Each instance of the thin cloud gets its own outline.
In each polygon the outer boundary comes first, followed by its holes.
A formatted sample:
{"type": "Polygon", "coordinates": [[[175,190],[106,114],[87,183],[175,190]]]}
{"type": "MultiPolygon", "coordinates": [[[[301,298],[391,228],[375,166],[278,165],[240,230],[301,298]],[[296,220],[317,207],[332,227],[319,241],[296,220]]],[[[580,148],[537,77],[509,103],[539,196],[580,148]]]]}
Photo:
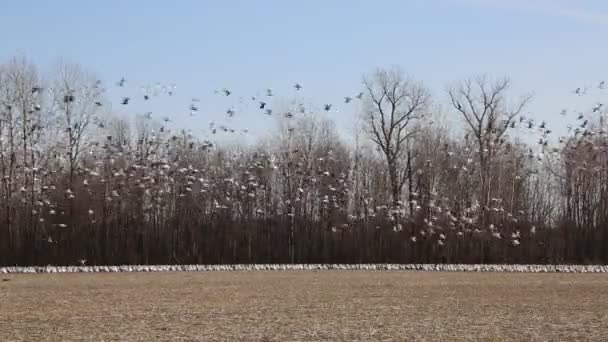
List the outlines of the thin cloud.
{"type": "Polygon", "coordinates": [[[578,20],[586,23],[601,24],[605,25],[608,24],[608,12],[597,9],[593,9],[591,4],[587,4],[583,1],[545,0],[455,0],[459,3],[488,6],[500,9],[530,12],[547,15],[559,16],[578,20]]]}

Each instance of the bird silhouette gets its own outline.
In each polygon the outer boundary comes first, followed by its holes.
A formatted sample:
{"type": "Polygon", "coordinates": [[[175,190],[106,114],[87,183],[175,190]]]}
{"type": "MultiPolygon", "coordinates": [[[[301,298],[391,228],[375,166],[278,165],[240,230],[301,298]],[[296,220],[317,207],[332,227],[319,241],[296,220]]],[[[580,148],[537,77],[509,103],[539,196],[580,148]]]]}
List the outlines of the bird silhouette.
{"type": "Polygon", "coordinates": [[[593,112],[599,112],[601,109],[603,105],[602,103],[598,103],[595,107],[594,105],[593,112]]]}
{"type": "Polygon", "coordinates": [[[172,84],[171,87],[172,88],[167,91],[167,94],[169,94],[169,96],[173,96],[173,91],[178,87],[174,84],[172,84]]]}
{"type": "Polygon", "coordinates": [[[324,106],[324,110],[326,111],[330,111],[332,107],[332,105],[330,104],[325,104],[324,106]]]}
{"type": "Polygon", "coordinates": [[[65,95],[64,98],[64,103],[74,102],[75,98],[73,95],[65,95]]]}
{"type": "Polygon", "coordinates": [[[302,86],[298,83],[297,82],[294,86],[294,87],[296,90],[297,91],[301,90],[302,88],[302,86]]]}
{"type": "Polygon", "coordinates": [[[118,86],[120,87],[124,87],[124,86],[126,82],[125,78],[123,76],[117,83],[118,86]]]}
{"type": "Polygon", "coordinates": [[[130,99],[129,97],[123,97],[122,101],[121,102],[122,105],[127,105],[129,103],[130,99]]]}

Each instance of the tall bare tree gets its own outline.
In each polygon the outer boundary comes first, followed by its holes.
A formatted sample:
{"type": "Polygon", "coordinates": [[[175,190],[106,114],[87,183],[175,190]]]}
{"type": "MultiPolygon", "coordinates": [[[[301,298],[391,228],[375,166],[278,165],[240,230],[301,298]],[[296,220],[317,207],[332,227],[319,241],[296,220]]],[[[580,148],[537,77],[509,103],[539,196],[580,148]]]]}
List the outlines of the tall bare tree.
{"type": "Polygon", "coordinates": [[[82,151],[87,138],[86,132],[95,115],[99,112],[102,104],[101,99],[103,91],[100,84],[94,76],[79,65],[62,62],[58,64],[53,87],[53,95],[54,109],[59,115],[59,124],[64,130],[66,137],[66,152],[69,166],[70,178],[69,176],[70,183],[72,183],[80,154],[82,151]]]}
{"type": "Polygon", "coordinates": [[[431,99],[429,92],[422,83],[416,81],[410,77],[405,75],[401,69],[393,68],[389,69],[379,69],[364,78],[363,82],[366,90],[365,117],[368,126],[367,130],[371,139],[379,148],[386,160],[391,187],[391,193],[394,207],[399,204],[402,190],[408,174],[400,165],[407,155],[406,146],[408,141],[416,134],[417,130],[413,129],[413,122],[422,118],[428,109],[431,99]]]}
{"type": "Polygon", "coordinates": [[[510,104],[506,95],[511,81],[507,78],[493,80],[486,76],[480,76],[474,79],[467,79],[448,89],[448,94],[452,105],[464,119],[475,141],[479,158],[480,186],[480,201],[487,206],[491,198],[491,169],[494,159],[506,141],[505,136],[517,116],[521,113],[532,98],[531,94],[524,95],[516,102],[510,104]]]}

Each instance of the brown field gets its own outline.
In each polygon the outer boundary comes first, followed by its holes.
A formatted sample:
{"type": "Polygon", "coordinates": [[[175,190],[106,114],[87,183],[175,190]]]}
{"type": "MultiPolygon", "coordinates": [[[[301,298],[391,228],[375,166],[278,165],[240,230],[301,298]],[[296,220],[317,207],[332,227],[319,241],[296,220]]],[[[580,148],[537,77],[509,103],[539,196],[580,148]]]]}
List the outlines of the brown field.
{"type": "Polygon", "coordinates": [[[354,272],[270,272],[244,273],[146,273],[1,275],[10,280],[0,282],[0,341],[301,341],[385,341],[399,340],[452,341],[472,340],[479,341],[598,341],[608,339],[608,275],[594,274],[424,273],[354,272]]]}

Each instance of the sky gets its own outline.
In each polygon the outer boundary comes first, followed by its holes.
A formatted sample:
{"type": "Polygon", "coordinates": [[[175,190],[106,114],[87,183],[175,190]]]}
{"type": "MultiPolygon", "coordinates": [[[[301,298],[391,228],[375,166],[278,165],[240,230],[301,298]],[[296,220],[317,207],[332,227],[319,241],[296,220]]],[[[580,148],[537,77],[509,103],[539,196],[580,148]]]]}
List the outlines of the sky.
{"type": "Polygon", "coordinates": [[[94,72],[109,88],[108,97],[117,116],[151,111],[158,117],[168,115],[174,118],[174,125],[207,134],[209,122],[225,123],[237,129],[248,128],[254,137],[270,133],[274,120],[259,111],[250,96],[262,96],[269,87],[276,94],[270,107],[277,108],[293,99],[319,107],[326,103],[335,104],[331,113],[342,133],[348,134],[359,109],[358,104],[344,105],[343,98],[360,92],[362,76],[379,67],[398,66],[426,85],[450,122],[457,122],[459,117],[447,107],[446,87],[456,81],[482,74],[511,77],[513,87],[509,91],[513,98],[533,91],[534,99],[525,113],[539,121],[545,120],[557,131],[563,131],[567,120],[559,114],[562,109],[583,110],[590,108],[602,97],[596,86],[604,78],[608,79],[608,43],[608,0],[378,0],[374,1],[342,0],[178,1],[120,1],[116,0],[96,1],[15,1],[3,0],[0,15],[0,62],[23,54],[47,71],[60,59],[76,62],[94,72]],[[143,102],[141,85],[176,84],[175,95],[143,102]],[[198,115],[190,116],[188,108],[192,97],[200,98],[198,115]],[[589,97],[575,97],[573,89],[589,86],[589,97]],[[231,89],[232,95],[226,98],[213,92],[223,88],[231,89]],[[131,96],[130,106],[119,106],[121,96],[131,96]],[[224,113],[228,107],[236,110],[235,116],[228,121],[224,113]],[[123,89],[113,85],[122,77],[128,81],[123,89]],[[297,82],[304,88],[296,93],[292,85],[297,82]]]}

